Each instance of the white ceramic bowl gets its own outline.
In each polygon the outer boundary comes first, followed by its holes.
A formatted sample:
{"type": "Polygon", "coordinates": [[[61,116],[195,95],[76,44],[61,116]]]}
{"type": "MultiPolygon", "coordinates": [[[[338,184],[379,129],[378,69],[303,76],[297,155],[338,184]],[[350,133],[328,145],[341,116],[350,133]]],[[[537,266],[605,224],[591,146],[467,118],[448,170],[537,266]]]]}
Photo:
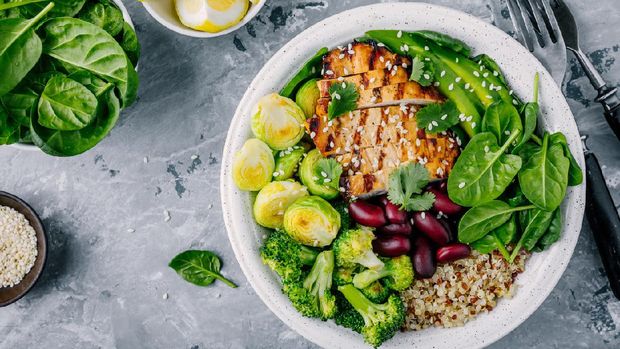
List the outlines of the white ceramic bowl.
{"type": "MultiPolygon", "coordinates": [[[[125,21],[134,29],[134,25],[128,12],[121,0],[113,0],[114,3],[118,6],[122,13],[125,21]]],[[[12,147],[20,150],[31,151],[41,151],[38,147],[32,144],[20,143],[16,143],[9,145],[12,147]]],[[[136,69],[137,71],[137,67],[136,65],[136,69]]]]}
{"type": "MultiPolygon", "coordinates": [[[[371,29],[397,29],[409,31],[424,29],[439,31],[461,39],[473,47],[476,54],[483,52],[493,57],[503,69],[510,84],[517,94],[526,99],[530,97],[533,89],[533,77],[536,72],[541,72],[540,89],[541,118],[538,123],[547,130],[561,131],[566,135],[571,149],[583,169],[584,163],[578,130],[566,100],[548,72],[526,49],[499,29],[467,14],[448,8],[420,3],[388,3],[361,7],[338,14],[320,22],[301,33],[282,48],[268,61],[252,82],[241,101],[230,126],[224,150],[221,177],[221,197],[225,222],[234,252],[248,280],[264,303],[285,323],[308,339],[323,347],[338,348],[367,348],[360,335],[333,323],[301,317],[280,290],[281,286],[275,274],[261,262],[259,253],[262,237],[266,232],[253,221],[251,207],[251,194],[238,190],[232,181],[231,166],[233,155],[251,135],[250,122],[251,108],[261,96],[279,90],[301,65],[321,47],[343,44],[371,29]]],[[[479,348],[490,344],[513,330],[534,312],[551,292],[568,264],[577,241],[583,217],[585,185],[569,188],[563,207],[564,225],[561,239],[547,251],[534,254],[527,263],[525,272],[517,278],[518,287],[514,298],[500,300],[497,307],[489,313],[481,315],[463,327],[447,329],[432,328],[417,332],[397,333],[394,338],[384,344],[381,348],[479,348]]]]}
{"type": "Polygon", "coordinates": [[[196,30],[183,25],[180,21],[174,7],[174,0],[143,0],[142,3],[145,8],[154,19],[167,28],[177,33],[188,36],[202,38],[209,38],[224,35],[234,31],[242,27],[253,18],[256,16],[267,0],[261,0],[256,4],[252,4],[244,18],[237,24],[225,30],[215,33],[210,33],[196,30]]]}

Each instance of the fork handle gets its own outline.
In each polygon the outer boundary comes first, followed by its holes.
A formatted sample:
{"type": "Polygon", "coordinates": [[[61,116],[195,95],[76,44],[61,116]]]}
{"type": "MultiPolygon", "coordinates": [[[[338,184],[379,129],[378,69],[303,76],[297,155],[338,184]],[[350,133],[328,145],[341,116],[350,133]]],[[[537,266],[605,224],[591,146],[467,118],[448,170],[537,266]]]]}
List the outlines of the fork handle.
{"type": "Polygon", "coordinates": [[[618,139],[620,140],[620,99],[616,93],[616,88],[609,89],[605,87],[606,88],[601,89],[596,99],[599,102],[603,105],[605,118],[618,139]]]}

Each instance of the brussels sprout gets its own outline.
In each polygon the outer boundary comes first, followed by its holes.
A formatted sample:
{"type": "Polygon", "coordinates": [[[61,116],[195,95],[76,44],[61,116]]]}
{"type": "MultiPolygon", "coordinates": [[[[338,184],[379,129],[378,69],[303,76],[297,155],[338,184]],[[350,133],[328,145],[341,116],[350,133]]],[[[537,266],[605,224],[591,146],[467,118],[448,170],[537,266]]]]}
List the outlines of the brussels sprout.
{"type": "Polygon", "coordinates": [[[261,98],[252,111],[252,130],[255,136],[266,143],[270,147],[275,150],[283,150],[295,145],[300,141],[304,134],[304,127],[305,117],[304,113],[298,105],[290,99],[286,98],[274,93],[272,93],[261,98]]]}
{"type": "Polygon", "coordinates": [[[306,82],[301,86],[296,95],[295,100],[297,104],[303,111],[307,119],[308,118],[312,117],[315,113],[317,102],[320,97],[320,93],[319,89],[317,85],[317,79],[311,79],[306,82]]]}
{"type": "Polygon", "coordinates": [[[307,196],[299,199],[289,206],[284,215],[284,228],[287,233],[298,242],[308,246],[321,247],[330,245],[340,229],[340,215],[327,201],[320,197],[316,196],[307,196]]]}
{"type": "Polygon", "coordinates": [[[283,219],[285,210],[294,202],[300,198],[308,195],[307,188],[297,182],[289,181],[272,182],[263,187],[257,195],[253,208],[254,217],[257,223],[268,228],[279,229],[283,228],[283,219]]]}
{"type": "Polygon", "coordinates": [[[256,191],[262,188],[271,181],[275,166],[275,163],[272,151],[265,143],[257,139],[248,139],[241,149],[235,155],[233,163],[233,179],[235,183],[241,190],[256,191]]]}
{"type": "MultiPolygon", "coordinates": [[[[299,176],[303,184],[308,187],[311,194],[316,195],[328,200],[336,198],[339,194],[338,185],[342,168],[339,166],[340,172],[327,171],[321,170],[317,167],[320,163],[323,157],[318,149],[312,149],[307,155],[301,163],[299,170],[299,176]],[[328,176],[323,176],[321,172],[322,172],[328,176]],[[330,182],[325,181],[326,177],[330,182]]],[[[333,158],[331,162],[335,162],[333,158]]]]}
{"type": "Polygon", "coordinates": [[[295,146],[288,149],[280,151],[276,154],[275,159],[275,168],[273,180],[279,181],[289,179],[293,177],[303,156],[305,153],[305,149],[300,146],[295,146]]]}

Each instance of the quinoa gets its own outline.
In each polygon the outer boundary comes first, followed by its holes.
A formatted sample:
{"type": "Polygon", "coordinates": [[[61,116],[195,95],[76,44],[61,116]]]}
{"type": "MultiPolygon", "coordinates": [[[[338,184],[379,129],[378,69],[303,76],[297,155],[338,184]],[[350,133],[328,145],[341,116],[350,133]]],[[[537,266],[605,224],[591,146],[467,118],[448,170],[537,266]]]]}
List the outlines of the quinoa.
{"type": "Polygon", "coordinates": [[[5,287],[11,287],[19,283],[31,269],[35,262],[38,253],[37,248],[37,241],[35,231],[28,221],[23,215],[12,208],[4,206],[0,206],[0,288],[5,287]]]}
{"type": "Polygon", "coordinates": [[[420,330],[431,326],[442,327],[452,327],[461,326],[482,312],[489,312],[494,308],[501,297],[511,297],[516,288],[514,281],[517,275],[524,271],[524,264],[529,254],[522,250],[515,260],[513,264],[508,263],[497,250],[491,254],[481,254],[474,251],[470,257],[439,266],[432,278],[419,280],[415,280],[413,284],[400,295],[408,308],[404,330],[420,330]]]}

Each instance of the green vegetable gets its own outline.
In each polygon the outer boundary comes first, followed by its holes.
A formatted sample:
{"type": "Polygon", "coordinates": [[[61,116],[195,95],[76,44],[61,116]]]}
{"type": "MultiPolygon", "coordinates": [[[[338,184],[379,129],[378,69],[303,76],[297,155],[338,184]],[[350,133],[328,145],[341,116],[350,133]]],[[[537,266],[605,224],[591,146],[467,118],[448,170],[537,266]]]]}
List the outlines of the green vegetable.
{"type": "Polygon", "coordinates": [[[458,124],[459,122],[459,112],[453,102],[448,100],[444,103],[440,103],[430,104],[421,108],[416,114],[416,121],[420,128],[424,128],[427,132],[432,134],[445,131],[458,124]]]}
{"type": "Polygon", "coordinates": [[[481,238],[471,243],[470,246],[481,253],[489,253],[498,249],[505,259],[509,261],[510,255],[505,246],[513,241],[517,233],[517,227],[516,216],[513,214],[509,220],[481,238]]]}
{"type": "Polygon", "coordinates": [[[55,5],[51,2],[31,19],[27,20],[19,18],[12,18],[0,19],[0,97],[6,94],[19,84],[19,83],[35,65],[41,56],[42,48],[41,40],[33,28],[55,5]]]}
{"type": "Polygon", "coordinates": [[[331,162],[325,162],[323,157],[318,149],[314,149],[309,152],[303,160],[300,165],[298,174],[302,182],[313,195],[317,195],[327,200],[335,199],[339,194],[338,184],[342,169],[339,164],[331,162]],[[322,176],[324,172],[326,176],[322,176]]]}
{"type": "Polygon", "coordinates": [[[260,190],[255,199],[253,207],[253,211],[254,217],[257,223],[265,227],[275,229],[281,229],[285,226],[283,222],[285,210],[298,199],[308,195],[307,189],[298,182],[290,181],[278,181],[269,183],[260,190]]]}
{"type": "Polygon", "coordinates": [[[280,151],[276,154],[275,161],[275,167],[273,179],[275,181],[280,181],[292,178],[294,176],[305,153],[305,149],[300,146],[294,146],[288,149],[280,151]]]}
{"type": "Polygon", "coordinates": [[[41,126],[54,130],[71,131],[82,129],[90,123],[95,116],[98,102],[96,96],[83,85],[67,77],[58,75],[49,80],[39,100],[38,107],[38,121],[41,126]]]}
{"type": "Polygon", "coordinates": [[[19,124],[9,117],[8,113],[0,102],[0,145],[5,144],[11,144],[17,142],[19,139],[19,124]]]}
{"type": "Polygon", "coordinates": [[[524,130],[522,138],[512,151],[513,154],[517,154],[521,149],[530,139],[534,134],[537,124],[537,118],[539,109],[538,100],[538,92],[539,76],[536,72],[534,82],[534,94],[533,101],[525,104],[523,108],[523,120],[524,130]]]}
{"type": "Polygon", "coordinates": [[[365,288],[361,289],[360,290],[365,297],[370,301],[374,303],[382,303],[386,301],[389,297],[392,292],[391,292],[389,288],[382,285],[380,281],[376,281],[371,284],[365,288]]]}
{"type": "Polygon", "coordinates": [[[570,162],[564,155],[563,147],[559,144],[549,144],[549,134],[545,134],[542,146],[528,158],[518,175],[520,185],[523,192],[529,201],[541,209],[547,211],[553,211],[560,205],[565,195],[568,182],[568,174],[570,162]]]}
{"type": "Polygon", "coordinates": [[[348,284],[353,282],[353,277],[361,268],[358,264],[353,266],[345,267],[337,267],[334,273],[334,282],[338,285],[343,285],[348,284]]]}
{"type": "Polygon", "coordinates": [[[482,129],[483,132],[490,132],[494,134],[497,139],[499,144],[505,144],[508,139],[514,132],[522,133],[523,127],[520,117],[516,108],[512,105],[500,100],[493,103],[489,106],[483,118],[482,129]]]}
{"type": "Polygon", "coordinates": [[[95,96],[99,96],[114,86],[114,84],[105,81],[101,79],[89,72],[83,70],[79,70],[69,75],[68,77],[73,80],[83,85],[89,89],[95,96]]]}
{"type": "Polygon", "coordinates": [[[271,148],[275,150],[285,150],[297,144],[303,136],[305,131],[304,127],[305,115],[302,109],[292,100],[274,93],[272,93],[262,97],[253,108],[252,113],[252,131],[256,137],[266,143],[271,148]]]}
{"type": "Polygon", "coordinates": [[[4,106],[6,110],[13,120],[17,121],[21,126],[29,126],[31,117],[35,114],[39,97],[39,95],[33,90],[26,87],[18,87],[1,97],[0,101],[4,106]]]}
{"type": "Polygon", "coordinates": [[[514,212],[526,210],[533,208],[532,205],[516,207],[511,207],[504,202],[498,200],[494,200],[472,208],[467,211],[460,220],[458,227],[458,238],[461,243],[471,243],[482,238],[484,236],[507,222],[511,217],[514,212]]]}
{"type": "Polygon", "coordinates": [[[380,304],[374,303],[369,300],[357,289],[353,285],[338,286],[338,290],[343,294],[346,299],[362,317],[364,321],[364,326],[361,330],[362,335],[367,343],[375,347],[377,347],[387,340],[393,337],[396,332],[400,330],[405,320],[405,308],[403,302],[399,296],[395,294],[390,295],[387,302],[380,304]]]}
{"type": "Polygon", "coordinates": [[[47,18],[58,17],[72,17],[76,15],[85,4],[86,0],[47,0],[40,2],[33,2],[23,6],[20,6],[20,11],[24,17],[29,18],[34,16],[38,13],[45,7],[51,3],[55,5],[53,9],[47,14],[47,18]]]}
{"type": "Polygon", "coordinates": [[[340,217],[337,211],[325,200],[317,196],[306,196],[296,200],[294,203],[287,208],[284,214],[284,228],[287,233],[297,241],[305,245],[316,247],[322,247],[330,245],[336,236],[340,228],[340,217]]]}
{"type": "Polygon", "coordinates": [[[121,33],[117,35],[116,39],[124,51],[134,67],[136,67],[138,63],[140,56],[140,44],[138,38],[134,29],[126,22],[124,22],[123,27],[121,33]]]}
{"type": "Polygon", "coordinates": [[[12,92],[21,88],[30,90],[38,96],[42,93],[47,83],[52,77],[59,76],[65,76],[65,74],[61,72],[54,70],[41,70],[41,68],[35,66],[31,71],[22,81],[18,87],[14,90],[12,92]]]}
{"type": "Polygon", "coordinates": [[[336,295],[336,303],[338,311],[337,312],[334,319],[335,323],[341,326],[351,329],[360,334],[363,328],[365,324],[364,319],[346,299],[339,291],[336,295]]]}
{"type": "Polygon", "coordinates": [[[90,2],[85,5],[77,16],[77,18],[96,25],[108,32],[111,36],[115,36],[123,30],[124,19],[121,11],[116,5],[110,2],[104,0],[97,2],[90,2]]]}
{"type": "Polygon", "coordinates": [[[356,288],[361,289],[368,287],[376,281],[381,279],[385,284],[389,288],[396,291],[403,291],[410,286],[413,281],[414,275],[411,259],[408,255],[403,255],[398,257],[383,259],[384,266],[376,269],[367,269],[355,275],[353,279],[353,284],[356,288]]]}
{"type": "Polygon", "coordinates": [[[502,146],[498,147],[496,137],[491,133],[485,132],[476,135],[469,142],[457,160],[448,178],[448,193],[451,200],[460,205],[470,207],[484,203],[497,198],[502,194],[511,182],[521,167],[522,162],[520,156],[505,154],[506,150],[519,134],[519,132],[513,132],[502,146]]]}
{"type": "Polygon", "coordinates": [[[531,252],[540,239],[545,233],[549,227],[553,218],[554,212],[545,211],[535,208],[519,213],[519,217],[520,227],[522,231],[522,234],[513,251],[508,262],[513,262],[522,247],[531,252]]]}
{"type": "Polygon", "coordinates": [[[579,165],[569,149],[567,141],[565,136],[561,132],[557,132],[550,135],[549,140],[550,144],[558,144],[562,146],[563,152],[565,157],[569,159],[568,182],[568,186],[575,186],[581,184],[583,181],[583,174],[581,169],[579,165]]]}
{"type": "Polygon", "coordinates": [[[302,67],[282,89],[279,94],[284,97],[290,98],[294,97],[297,90],[303,83],[309,79],[317,77],[320,75],[322,59],[324,55],[329,51],[324,47],[319,49],[317,53],[305,63],[302,67]]]}
{"type": "Polygon", "coordinates": [[[300,107],[303,111],[306,118],[311,118],[315,113],[317,102],[320,97],[320,92],[317,83],[318,79],[310,79],[303,84],[299,89],[295,97],[295,101],[300,107]]]}
{"type": "Polygon", "coordinates": [[[95,25],[75,18],[54,18],[45,22],[41,29],[45,35],[43,46],[44,53],[59,61],[90,72],[107,81],[114,83],[119,91],[123,107],[132,104],[136,97],[138,85],[138,76],[133,66],[118,43],[107,32],[95,25]]]}
{"type": "Polygon", "coordinates": [[[328,118],[331,120],[348,112],[355,110],[357,107],[357,102],[359,95],[357,89],[353,83],[345,82],[337,83],[331,85],[329,89],[329,93],[331,97],[328,107],[328,118]]]}
{"type": "Polygon", "coordinates": [[[418,82],[421,86],[430,86],[433,82],[435,71],[434,73],[434,68],[430,59],[427,61],[424,60],[422,55],[417,55],[412,59],[412,63],[411,74],[409,80],[418,82]]]}
{"type": "Polygon", "coordinates": [[[502,87],[507,88],[508,84],[498,64],[489,56],[485,54],[480,54],[472,58],[472,60],[480,65],[482,65],[501,81],[502,87]]]}
{"type": "Polygon", "coordinates": [[[333,249],[336,257],[336,266],[341,267],[350,268],[355,267],[359,264],[367,268],[377,269],[383,267],[384,263],[377,257],[373,251],[372,242],[375,238],[374,233],[366,228],[360,226],[360,228],[345,231],[338,236],[333,245],[333,249]]]}
{"type": "Polygon", "coordinates": [[[422,165],[418,163],[408,163],[399,167],[390,173],[388,181],[388,197],[389,201],[407,211],[424,211],[431,208],[435,200],[435,195],[429,192],[423,192],[429,181],[429,174],[427,169],[422,165]]]}
{"type": "Polygon", "coordinates": [[[233,180],[239,189],[249,191],[256,191],[261,189],[271,181],[275,167],[275,163],[271,149],[263,142],[257,139],[249,139],[244,144],[242,148],[235,154],[233,162],[233,180]]]}
{"type": "Polygon", "coordinates": [[[464,56],[469,56],[471,52],[471,48],[467,44],[462,41],[442,33],[437,32],[428,30],[422,30],[414,32],[415,34],[429,40],[434,41],[437,45],[445,47],[450,49],[455,52],[462,54],[464,56]]]}
{"type": "Polygon", "coordinates": [[[562,227],[562,216],[561,209],[557,208],[554,212],[549,227],[542,237],[538,241],[535,246],[534,250],[540,250],[540,251],[548,249],[551,245],[558,241],[561,235],[562,227]]]}
{"type": "Polygon", "coordinates": [[[336,211],[340,214],[341,220],[341,231],[345,231],[351,228],[353,222],[348,211],[348,203],[342,200],[338,200],[340,201],[333,202],[332,205],[336,211]]]}
{"type": "Polygon", "coordinates": [[[260,252],[263,262],[273,270],[281,277],[283,281],[294,280],[299,280],[302,278],[303,268],[307,266],[312,266],[314,263],[318,254],[317,250],[311,248],[298,243],[285,232],[280,230],[271,232],[260,248],[260,252]]]}
{"type": "Polygon", "coordinates": [[[216,280],[220,280],[233,289],[237,287],[233,282],[222,276],[220,272],[221,264],[219,257],[212,252],[203,250],[188,250],[177,255],[170,261],[169,266],[177,272],[182,278],[191,283],[200,286],[207,286],[211,284],[216,280]]]}

